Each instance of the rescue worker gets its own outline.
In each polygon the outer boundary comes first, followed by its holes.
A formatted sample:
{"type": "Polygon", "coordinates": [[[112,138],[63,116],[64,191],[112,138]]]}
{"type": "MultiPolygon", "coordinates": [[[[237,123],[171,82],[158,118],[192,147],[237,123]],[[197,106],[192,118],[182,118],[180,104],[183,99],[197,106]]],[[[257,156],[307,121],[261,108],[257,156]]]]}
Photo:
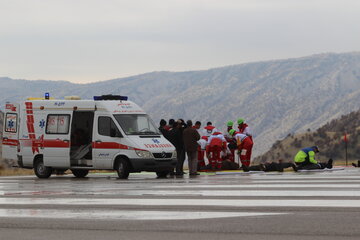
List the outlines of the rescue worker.
{"type": "Polygon", "coordinates": [[[221,132],[214,132],[208,139],[206,150],[207,154],[207,157],[212,170],[219,169],[221,169],[222,158],[221,157],[221,152],[226,150],[227,143],[225,138],[221,132]]]}
{"type": "Polygon", "coordinates": [[[300,171],[302,169],[308,170],[315,169],[322,169],[327,168],[331,169],[332,167],[333,160],[331,159],[326,163],[319,163],[319,162],[315,160],[315,156],[319,151],[319,150],[317,146],[311,146],[313,147],[309,147],[301,149],[296,155],[294,159],[294,161],[300,171]]]}
{"type": "Polygon", "coordinates": [[[229,133],[230,130],[233,129],[233,121],[228,121],[226,125],[227,125],[226,133],[224,135],[225,138],[228,143],[228,148],[230,149],[231,155],[230,157],[229,155],[229,160],[233,162],[235,161],[235,151],[236,147],[235,140],[229,133]]]}
{"type": "Polygon", "coordinates": [[[251,156],[252,152],[253,142],[250,136],[244,135],[246,134],[236,132],[234,129],[231,129],[229,133],[236,139],[237,145],[238,153],[240,156],[240,160],[243,166],[244,166],[248,167],[250,164],[251,156]]]}
{"type": "Polygon", "coordinates": [[[240,133],[244,134],[248,136],[253,140],[252,137],[252,133],[248,125],[246,124],[244,119],[240,118],[237,120],[239,132],[240,133]]]}
{"type": "Polygon", "coordinates": [[[214,127],[216,126],[213,126],[211,122],[207,122],[207,126],[205,127],[204,127],[202,136],[206,136],[209,137],[214,133],[219,131],[214,127]]]}
{"type": "Polygon", "coordinates": [[[227,127],[226,131],[224,135],[224,136],[229,143],[229,141],[230,139],[234,139],[233,138],[229,133],[230,130],[233,129],[233,121],[229,121],[226,123],[227,127]]]}
{"type": "Polygon", "coordinates": [[[198,170],[200,170],[204,169],[206,165],[205,160],[205,154],[208,138],[209,137],[203,136],[202,136],[200,140],[197,142],[199,146],[198,147],[198,170]]]}

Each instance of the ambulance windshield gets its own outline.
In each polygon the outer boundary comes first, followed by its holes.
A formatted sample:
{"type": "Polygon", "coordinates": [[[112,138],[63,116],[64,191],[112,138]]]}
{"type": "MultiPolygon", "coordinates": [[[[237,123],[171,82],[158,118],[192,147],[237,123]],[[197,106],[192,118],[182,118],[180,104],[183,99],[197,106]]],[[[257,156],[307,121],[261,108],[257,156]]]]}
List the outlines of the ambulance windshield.
{"type": "Polygon", "coordinates": [[[117,121],[127,136],[128,135],[149,135],[160,134],[158,130],[153,123],[149,116],[145,114],[114,114],[114,116],[117,121]]]}

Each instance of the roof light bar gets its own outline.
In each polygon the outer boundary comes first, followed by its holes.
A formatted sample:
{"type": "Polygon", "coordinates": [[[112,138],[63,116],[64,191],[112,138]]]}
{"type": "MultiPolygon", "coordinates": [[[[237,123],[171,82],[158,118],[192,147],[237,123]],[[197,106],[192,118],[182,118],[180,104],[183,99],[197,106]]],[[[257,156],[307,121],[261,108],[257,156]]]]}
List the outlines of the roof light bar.
{"type": "Polygon", "coordinates": [[[104,100],[120,100],[127,101],[128,99],[128,97],[126,96],[114,95],[111,94],[107,95],[95,96],[93,97],[95,101],[104,100]]]}

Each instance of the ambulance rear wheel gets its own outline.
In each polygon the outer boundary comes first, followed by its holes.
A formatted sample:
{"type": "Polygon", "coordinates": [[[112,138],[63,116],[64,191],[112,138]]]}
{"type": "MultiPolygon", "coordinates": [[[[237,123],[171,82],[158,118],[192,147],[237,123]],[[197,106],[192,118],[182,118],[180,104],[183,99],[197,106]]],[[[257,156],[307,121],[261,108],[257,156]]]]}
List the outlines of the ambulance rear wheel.
{"type": "Polygon", "coordinates": [[[85,169],[71,169],[72,172],[75,177],[79,178],[83,178],[88,175],[89,170],[85,169]]]}
{"type": "Polygon", "coordinates": [[[124,159],[119,159],[117,162],[116,166],[116,170],[120,179],[127,179],[129,175],[130,171],[130,166],[129,162],[124,159]]]}
{"type": "Polygon", "coordinates": [[[35,175],[39,178],[49,178],[51,176],[52,170],[50,167],[46,167],[43,162],[43,159],[41,158],[39,158],[35,160],[34,165],[34,171],[35,175]]]}

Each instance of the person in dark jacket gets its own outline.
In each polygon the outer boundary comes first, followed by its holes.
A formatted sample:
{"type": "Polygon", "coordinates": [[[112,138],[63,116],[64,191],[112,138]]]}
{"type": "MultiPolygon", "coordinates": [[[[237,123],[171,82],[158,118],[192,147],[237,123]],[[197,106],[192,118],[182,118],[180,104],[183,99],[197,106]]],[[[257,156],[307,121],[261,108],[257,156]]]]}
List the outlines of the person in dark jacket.
{"type": "Polygon", "coordinates": [[[191,120],[187,120],[187,127],[184,129],[183,134],[183,138],[185,150],[187,154],[188,158],[189,174],[192,175],[198,175],[197,170],[197,161],[198,163],[197,155],[198,145],[197,141],[200,140],[200,135],[196,129],[194,128],[191,120]]]}
{"type": "Polygon", "coordinates": [[[166,121],[163,119],[161,119],[160,122],[159,130],[163,135],[165,138],[171,142],[170,138],[171,138],[169,130],[167,130],[166,126],[167,128],[166,121]]]}
{"type": "Polygon", "coordinates": [[[170,142],[175,146],[177,153],[177,159],[176,170],[175,175],[180,176],[181,176],[186,173],[183,170],[183,166],[185,158],[185,153],[183,139],[183,131],[185,124],[184,122],[179,119],[178,121],[174,122],[173,128],[170,132],[170,142]]]}

